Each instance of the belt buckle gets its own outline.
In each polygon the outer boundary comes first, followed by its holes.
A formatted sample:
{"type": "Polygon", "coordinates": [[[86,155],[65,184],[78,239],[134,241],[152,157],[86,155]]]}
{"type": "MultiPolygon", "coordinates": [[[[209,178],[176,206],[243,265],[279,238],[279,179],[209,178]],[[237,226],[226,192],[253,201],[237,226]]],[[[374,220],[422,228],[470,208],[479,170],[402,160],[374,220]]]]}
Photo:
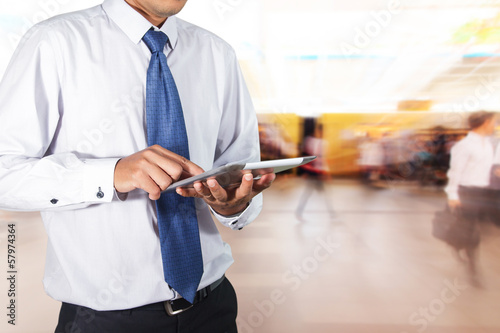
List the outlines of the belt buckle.
{"type": "Polygon", "coordinates": [[[174,316],[183,312],[193,307],[193,305],[186,301],[185,302],[189,304],[188,306],[180,309],[174,310],[172,307],[172,305],[174,301],[170,300],[164,302],[164,307],[166,311],[169,316],[174,316]]]}

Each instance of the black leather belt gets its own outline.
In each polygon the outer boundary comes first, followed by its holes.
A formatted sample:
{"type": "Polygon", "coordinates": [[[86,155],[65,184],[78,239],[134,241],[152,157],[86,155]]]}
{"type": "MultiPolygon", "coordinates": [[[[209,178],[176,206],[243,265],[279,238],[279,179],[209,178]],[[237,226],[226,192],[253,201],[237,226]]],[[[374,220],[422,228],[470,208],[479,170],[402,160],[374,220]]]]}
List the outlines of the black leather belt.
{"type": "Polygon", "coordinates": [[[174,316],[189,309],[193,307],[193,305],[200,302],[209,296],[208,295],[218,287],[226,277],[224,274],[220,279],[216,280],[215,282],[204,288],[197,291],[192,304],[183,298],[179,298],[172,300],[150,304],[141,306],[130,310],[149,311],[165,310],[169,316],[174,316]]]}
{"type": "Polygon", "coordinates": [[[174,300],[170,300],[162,302],[165,310],[169,316],[173,316],[183,312],[191,308],[195,304],[201,301],[207,297],[214,290],[220,285],[225,278],[225,274],[222,277],[203,289],[197,291],[194,300],[192,304],[183,298],[176,299],[174,300]]]}
{"type": "Polygon", "coordinates": [[[127,310],[128,311],[158,311],[164,310],[168,315],[173,316],[185,311],[192,307],[193,305],[202,301],[224,281],[225,275],[222,276],[222,277],[203,289],[197,291],[194,300],[192,304],[183,298],[179,298],[174,300],[169,300],[162,302],[154,303],[150,304],[127,310]]]}

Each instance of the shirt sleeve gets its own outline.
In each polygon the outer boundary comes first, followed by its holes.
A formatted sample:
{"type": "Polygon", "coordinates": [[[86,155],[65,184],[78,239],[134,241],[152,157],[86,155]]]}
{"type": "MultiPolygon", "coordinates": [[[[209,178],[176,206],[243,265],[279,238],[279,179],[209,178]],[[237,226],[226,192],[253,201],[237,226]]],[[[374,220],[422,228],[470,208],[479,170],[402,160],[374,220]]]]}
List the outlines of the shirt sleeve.
{"type": "Polygon", "coordinates": [[[496,147],[495,150],[494,159],[493,163],[496,165],[500,165],[500,142],[494,142],[494,147],[496,147]]]}
{"type": "Polygon", "coordinates": [[[245,226],[252,222],[259,214],[261,210],[263,201],[262,194],[262,193],[253,198],[250,203],[248,207],[241,213],[230,216],[225,216],[221,215],[216,212],[210,207],[210,209],[215,217],[225,226],[230,228],[234,230],[241,230],[245,226]]]}
{"type": "Polygon", "coordinates": [[[0,131],[2,135],[0,142],[0,209],[32,211],[71,206],[80,207],[95,203],[108,202],[114,198],[114,168],[118,159],[81,159],[75,153],[51,154],[51,147],[58,132],[58,128],[63,115],[60,82],[57,53],[53,51],[55,43],[50,40],[50,30],[48,26],[38,25],[31,29],[25,36],[16,50],[0,84],[0,131]]]}
{"type": "Polygon", "coordinates": [[[466,145],[464,141],[458,143],[452,148],[450,153],[451,155],[450,166],[449,170],[447,174],[448,179],[448,183],[445,189],[449,200],[459,200],[458,189],[468,162],[469,156],[466,145]]]}
{"type": "MultiPolygon", "coordinates": [[[[226,73],[223,110],[215,157],[214,168],[233,162],[240,162],[242,163],[260,161],[260,149],[258,131],[258,125],[256,116],[252,101],[236,58],[234,52],[231,48],[228,54],[228,60],[226,63],[226,73]]],[[[253,221],[259,214],[262,208],[262,193],[251,199],[250,205],[241,213],[230,217],[225,217],[212,211],[217,219],[224,225],[234,229],[240,229],[253,221]]]]}

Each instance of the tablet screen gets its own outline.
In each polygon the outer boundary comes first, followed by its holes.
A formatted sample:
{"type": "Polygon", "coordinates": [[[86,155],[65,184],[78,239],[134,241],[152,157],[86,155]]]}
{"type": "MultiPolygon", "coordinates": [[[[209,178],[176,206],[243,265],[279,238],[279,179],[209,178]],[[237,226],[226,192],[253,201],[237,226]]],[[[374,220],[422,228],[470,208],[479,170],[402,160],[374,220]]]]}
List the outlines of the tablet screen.
{"type": "Polygon", "coordinates": [[[306,157],[282,159],[272,160],[257,162],[228,164],[203,173],[174,183],[169,186],[165,191],[170,191],[174,190],[178,187],[193,187],[193,184],[197,181],[205,182],[208,179],[215,178],[222,187],[228,188],[240,185],[243,174],[250,173],[254,176],[254,179],[258,179],[265,174],[281,172],[313,161],[317,157],[313,156],[306,157]]]}

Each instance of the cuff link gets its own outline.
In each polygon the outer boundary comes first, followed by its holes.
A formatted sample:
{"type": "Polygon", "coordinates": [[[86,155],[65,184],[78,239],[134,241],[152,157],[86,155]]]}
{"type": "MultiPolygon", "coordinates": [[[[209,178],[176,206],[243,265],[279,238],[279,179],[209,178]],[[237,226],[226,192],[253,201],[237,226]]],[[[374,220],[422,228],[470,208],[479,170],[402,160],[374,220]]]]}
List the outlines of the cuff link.
{"type": "Polygon", "coordinates": [[[102,191],[100,186],[99,189],[96,195],[98,199],[102,199],[104,197],[104,193],[102,191]]]}
{"type": "Polygon", "coordinates": [[[50,203],[54,205],[58,203],[58,199],[54,199],[56,198],[52,199],[51,198],[50,203]]]}

